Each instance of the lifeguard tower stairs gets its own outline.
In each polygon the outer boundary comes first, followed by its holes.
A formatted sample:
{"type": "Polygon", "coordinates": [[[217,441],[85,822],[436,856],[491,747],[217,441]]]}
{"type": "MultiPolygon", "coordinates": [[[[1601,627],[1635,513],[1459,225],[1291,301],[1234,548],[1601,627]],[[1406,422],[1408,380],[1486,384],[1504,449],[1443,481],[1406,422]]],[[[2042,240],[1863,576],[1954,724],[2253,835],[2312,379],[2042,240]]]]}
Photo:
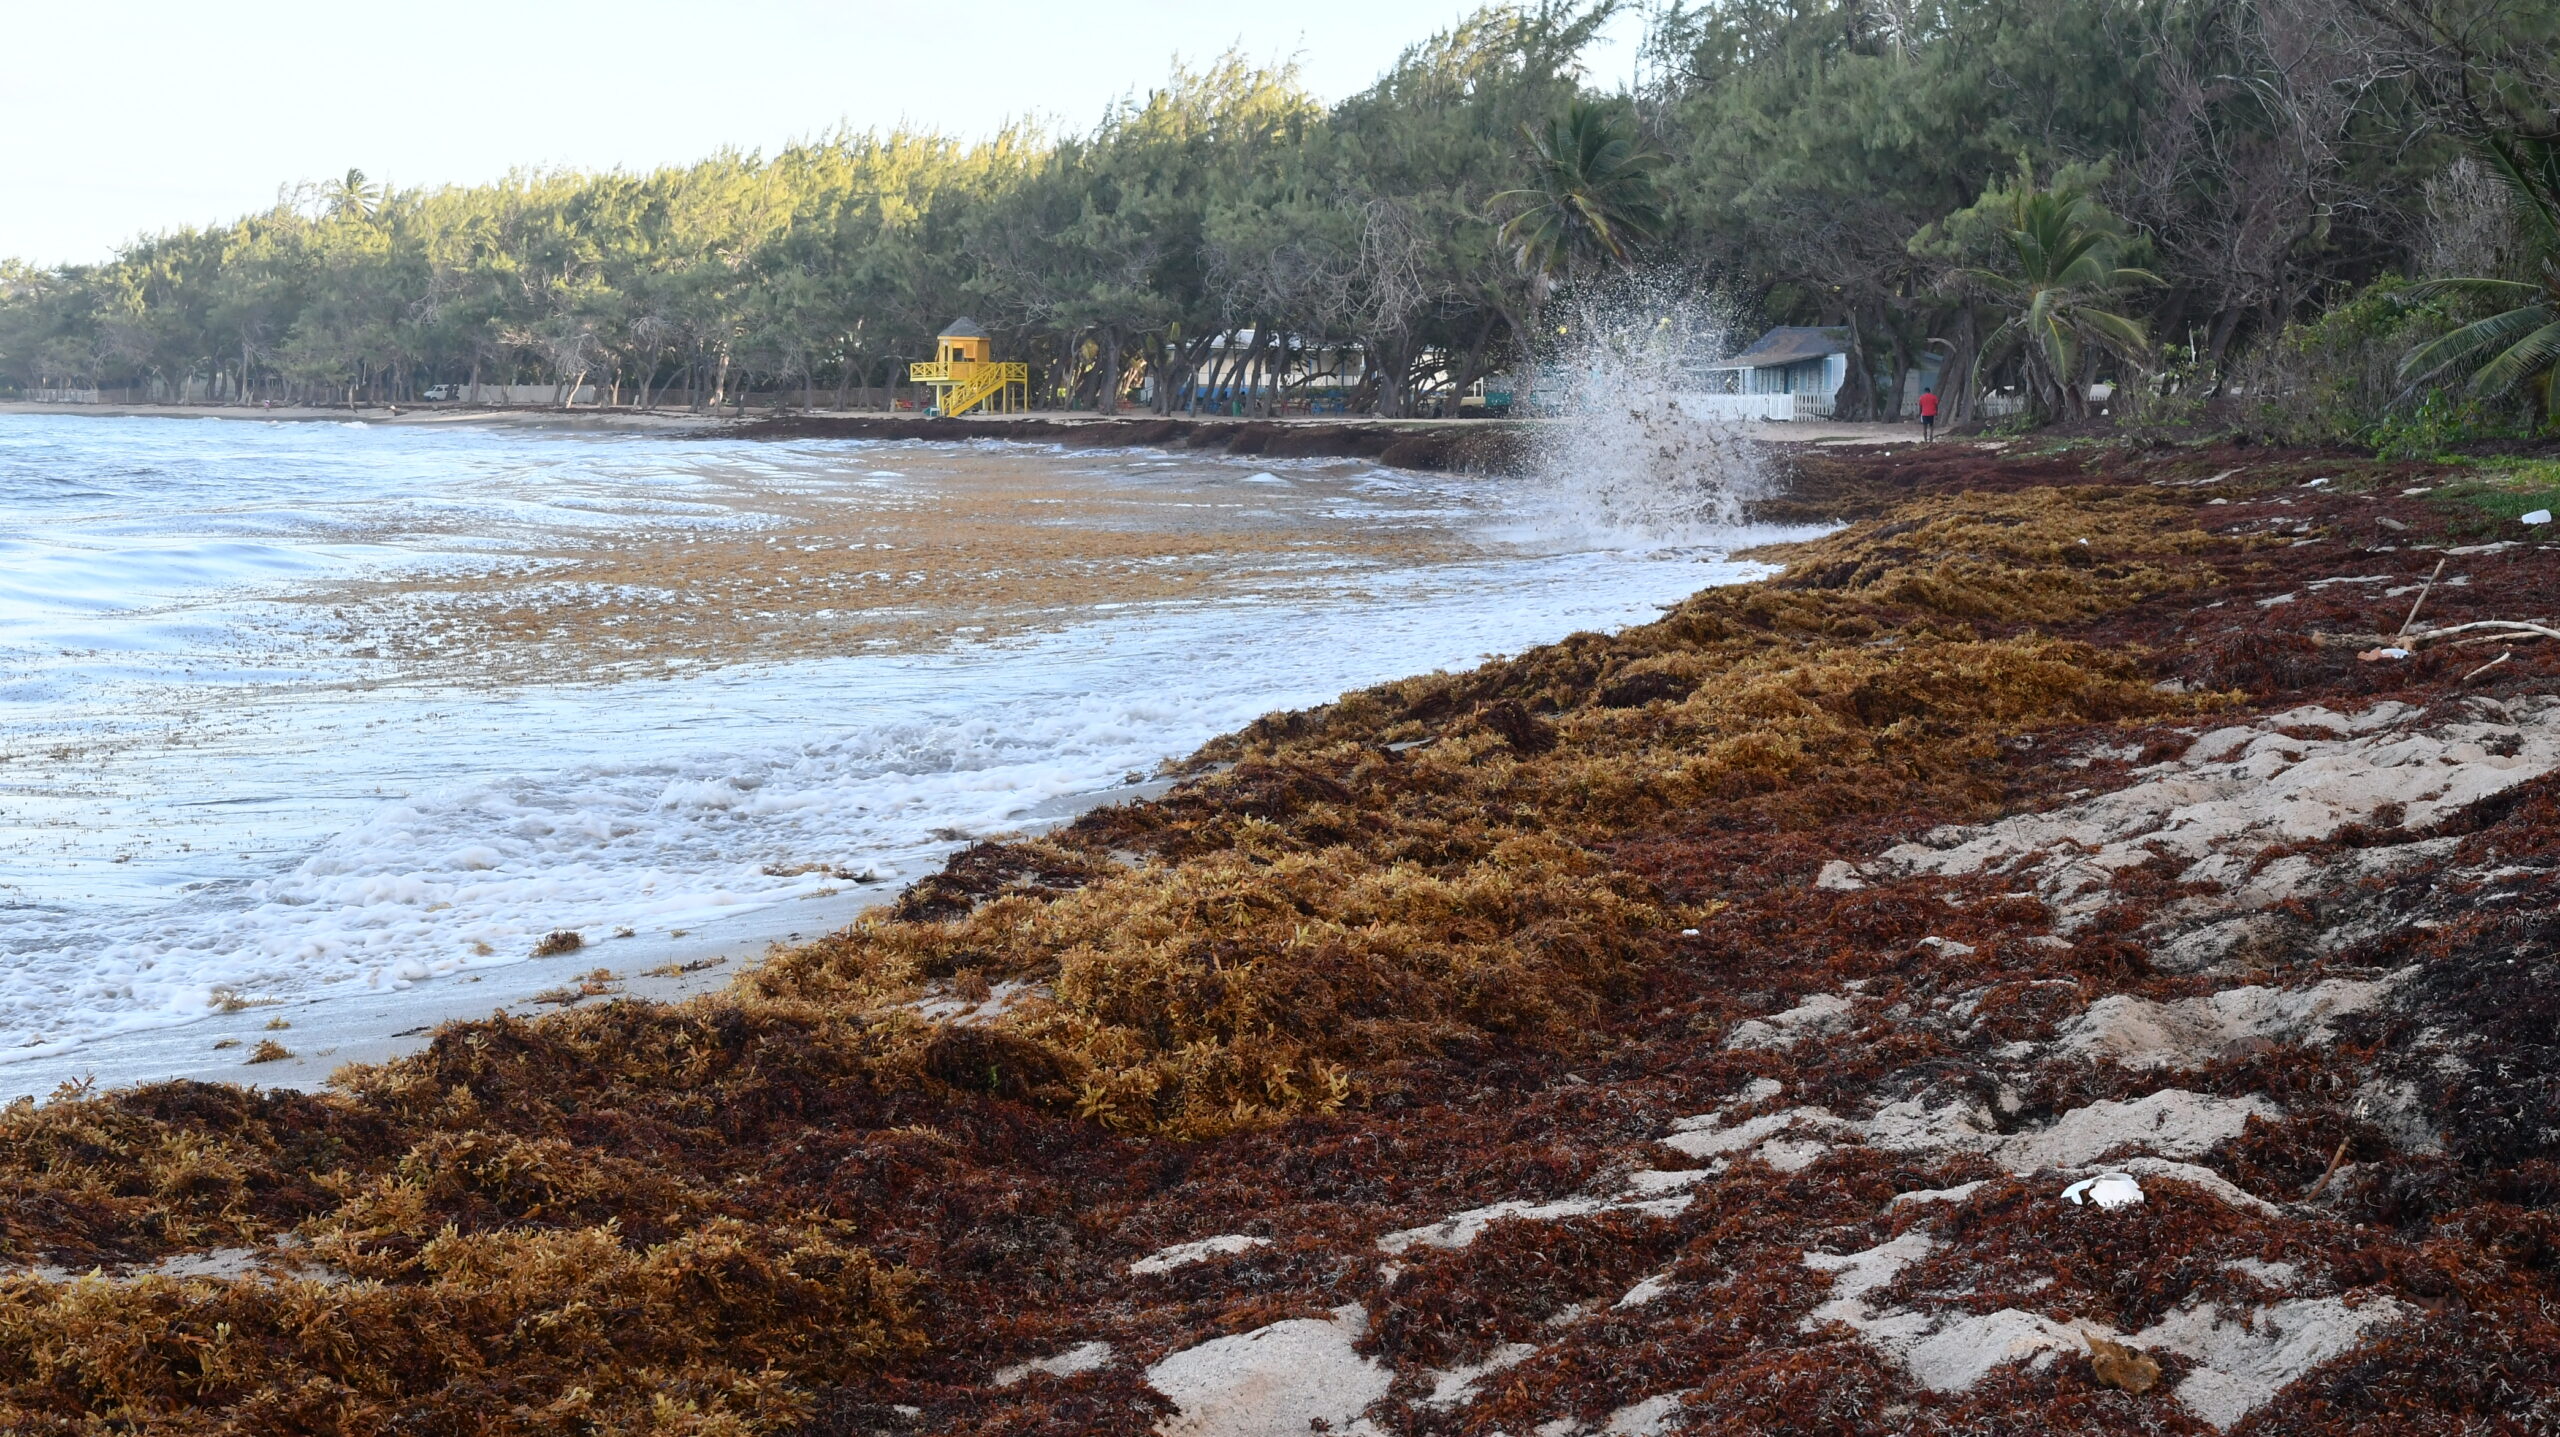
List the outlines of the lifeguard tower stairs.
{"type": "Polygon", "coordinates": [[[990,336],[972,320],[962,317],[938,336],[936,361],[910,365],[910,382],[931,384],[936,392],[935,413],[954,418],[980,408],[999,413],[1027,408],[1028,370],[1024,363],[993,363],[990,336]]]}

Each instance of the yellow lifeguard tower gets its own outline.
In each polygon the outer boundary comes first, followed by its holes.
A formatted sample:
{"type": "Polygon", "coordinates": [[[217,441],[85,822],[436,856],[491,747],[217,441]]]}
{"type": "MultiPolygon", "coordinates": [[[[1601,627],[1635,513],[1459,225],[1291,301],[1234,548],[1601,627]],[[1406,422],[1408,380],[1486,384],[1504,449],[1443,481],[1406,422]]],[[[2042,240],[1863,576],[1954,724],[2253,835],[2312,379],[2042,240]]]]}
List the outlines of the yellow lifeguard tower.
{"type": "Polygon", "coordinates": [[[970,318],[955,319],[938,337],[936,362],[911,364],[910,381],[934,385],[937,414],[955,418],[981,406],[999,413],[1028,408],[1027,364],[992,362],[990,336],[970,318]]]}

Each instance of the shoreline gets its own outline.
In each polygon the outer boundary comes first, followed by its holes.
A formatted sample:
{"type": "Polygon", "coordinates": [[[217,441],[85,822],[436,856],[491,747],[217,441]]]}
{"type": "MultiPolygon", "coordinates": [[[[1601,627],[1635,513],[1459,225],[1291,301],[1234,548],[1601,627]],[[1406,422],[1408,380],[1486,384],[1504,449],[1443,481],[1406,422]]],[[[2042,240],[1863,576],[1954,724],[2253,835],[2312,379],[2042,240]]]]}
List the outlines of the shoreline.
{"type": "Polygon", "coordinates": [[[346,1063],[378,1064],[424,1051],[443,1025],[502,1016],[529,1018],[591,1002],[625,998],[668,1005],[725,988],[779,949],[839,932],[925,877],[970,843],[1038,837],[1102,807],[1161,796],[1178,780],[1163,778],[1050,800],[1004,831],[953,842],[914,872],[758,906],[672,934],[590,937],[576,950],[422,980],[407,987],[317,993],[113,1033],[53,1055],[0,1064],[0,1105],[23,1097],[48,1103],[66,1083],[83,1092],[112,1091],[165,1082],[229,1083],[278,1092],[319,1092],[346,1063]],[[261,1041],[276,1041],[290,1056],[252,1064],[247,1057],[261,1041]],[[543,996],[583,986],[590,990],[564,1003],[543,996]]]}
{"type": "MultiPolygon", "coordinates": [[[[111,1018],[135,1026],[77,1034],[73,1045],[49,1052],[50,1044],[0,1054],[0,1100],[46,1096],[63,1084],[92,1079],[102,1091],[173,1079],[240,1083],[275,1089],[312,1091],[346,1061],[381,1062],[420,1050],[427,1030],[447,1020],[488,1017],[493,1010],[519,1014],[542,1011],[537,996],[601,969],[612,974],[612,993],[638,998],[679,999],[727,981],[749,966],[769,945],[834,931],[892,891],[881,890],[815,905],[791,898],[748,915],[726,915],[716,930],[692,923],[690,937],[675,942],[657,941],[665,926],[634,921],[611,908],[585,909],[571,915],[536,915],[530,933],[518,941],[497,940],[496,960],[399,987],[386,975],[363,975],[327,986],[308,980],[260,996],[284,999],[281,1004],[229,1013],[182,1011],[186,994],[111,1018]],[[584,928],[588,944],[582,951],[561,959],[536,960],[517,957],[545,930],[571,921],[584,928]],[[716,976],[648,977],[651,969],[717,960],[723,965],[716,976]],[[269,1039],[292,1051],[291,1059],[247,1064],[248,1050],[269,1039]],[[639,940],[602,938],[626,921],[654,936],[639,940]],[[280,1016],[294,1026],[270,1032],[264,1024],[280,1016]]],[[[970,464],[987,455],[1008,456],[1012,475],[1028,466],[1046,472],[1074,465],[1047,450],[984,446],[974,456],[966,446],[951,451],[970,464]]],[[[1096,804],[1114,802],[1148,790],[1109,787],[1109,779],[1124,768],[1082,776],[1099,789],[1046,816],[1053,823],[1096,804]]],[[[162,430],[153,430],[159,450],[183,452],[196,444],[221,449],[231,431],[162,430]]],[[[1212,732],[1191,728],[1171,744],[1154,743],[1128,765],[1141,772],[1163,757],[1185,753],[1212,732]]],[[[1273,543],[1288,536],[1267,513],[1226,541],[1230,555],[1241,545],[1273,543]]],[[[975,835],[991,825],[1015,829],[1039,817],[1005,818],[1020,801],[1001,796],[967,827],[975,835]]],[[[948,849],[901,849],[896,870],[910,880],[939,862],[948,849]]],[[[764,569],[733,569],[731,556],[717,559],[720,573],[744,573],[760,595],[774,595],[784,580],[764,569]]],[[[350,623],[382,647],[393,628],[359,605],[350,623]]],[[[833,470],[861,470],[867,465],[825,447],[813,447],[817,458],[793,460],[833,470]]],[[[958,511],[975,544],[989,544],[994,511],[958,511]]],[[[288,442],[297,434],[311,436],[324,450],[338,447],[325,422],[318,429],[260,431],[288,442]]],[[[1025,493],[1017,483],[991,492],[991,504],[1019,509],[1025,493]]],[[[825,576],[827,559],[790,554],[793,572],[825,576]]],[[[570,614],[556,604],[547,611],[550,641],[559,643],[570,614]]],[[[435,638],[426,649],[488,652],[475,642],[435,638]]],[[[147,952],[157,936],[147,910],[136,928],[147,952]]],[[[364,452],[403,445],[346,434],[364,452]]],[[[1117,600],[1136,599],[1143,591],[1123,580],[1108,595],[1117,600]]],[[[668,685],[662,703],[686,704],[686,683],[668,685]]],[[[1677,598],[1699,581],[1688,576],[1658,597],[1677,598]]],[[[1138,552],[1124,530],[1115,529],[1115,552],[1138,552]]],[[[1003,568],[1029,574],[1034,552],[1025,560],[1008,559],[1003,568]]],[[[330,601],[342,619],[351,601],[343,591],[330,601]]],[[[451,915],[425,925],[430,933],[449,931],[451,915]]],[[[627,446],[629,438],[597,439],[597,446],[627,446]]],[[[442,423],[467,422],[483,416],[438,416],[442,423]]],[[[1370,675],[1400,672],[1402,665],[1363,670],[1370,675]]],[[[534,415],[526,420],[552,426],[558,416],[534,415]]],[[[916,474],[929,472],[914,461],[896,466],[916,474]]],[[[1027,511],[1036,517],[1067,512],[1049,507],[1027,511]]],[[[805,612],[824,598],[781,608],[805,612]]],[[[1268,621],[1254,618],[1238,621],[1257,631],[1268,621]]],[[[465,441],[472,432],[502,432],[507,426],[462,431],[465,441]]],[[[835,542],[827,547],[860,550],[860,543],[835,542]]],[[[843,652],[844,639],[828,638],[831,651],[843,652]]],[[[1237,722],[1253,717],[1257,709],[1230,714],[1237,722]]],[[[912,552],[917,545],[902,531],[901,545],[912,552]]],[[[415,442],[432,446],[446,442],[429,436],[415,442]]],[[[659,447],[642,446],[644,463],[659,447]]],[[[165,958],[158,963],[164,972],[178,966],[165,958]]],[[[75,1037],[58,1029],[55,1043],[75,1037]]],[[[1212,467],[1194,462],[1185,471],[1212,467]]],[[[691,703],[705,702],[696,688],[691,703]]],[[[1208,521],[1184,520],[1196,529],[1208,521]]]]}
{"type": "MultiPolygon", "coordinates": [[[[1390,468],[1500,475],[1525,474],[1534,462],[1533,438],[1548,419],[1397,419],[1301,416],[1261,419],[1056,411],[949,418],[926,415],[828,411],[731,415],[623,408],[582,410],[476,407],[281,408],[270,411],[218,405],[62,405],[4,401],[0,415],[192,419],[428,427],[447,425],[637,432],[754,440],[863,439],[950,442],[985,440],[1058,444],[1071,449],[1148,448],[1224,454],[1237,457],[1370,459],[1390,468]]],[[[1746,438],[1777,448],[1816,450],[1916,445],[1917,426],[1870,422],[1808,421],[1791,423],[1757,422],[1745,426],[1746,438]]],[[[1998,452],[2005,441],[1950,438],[1938,442],[1998,452]]]]}

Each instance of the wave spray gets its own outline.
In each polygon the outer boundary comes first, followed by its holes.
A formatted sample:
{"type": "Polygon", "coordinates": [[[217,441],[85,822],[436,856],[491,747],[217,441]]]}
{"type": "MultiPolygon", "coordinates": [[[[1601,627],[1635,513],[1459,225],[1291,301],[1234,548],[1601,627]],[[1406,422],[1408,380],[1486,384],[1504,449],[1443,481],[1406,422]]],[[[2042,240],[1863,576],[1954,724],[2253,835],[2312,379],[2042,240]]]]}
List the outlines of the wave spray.
{"type": "Polygon", "coordinates": [[[1722,307],[1676,275],[1656,273],[1632,277],[1563,301],[1548,312],[1549,335],[1536,374],[1536,410],[1544,417],[1532,435],[1533,472],[1548,521],[1574,539],[1624,548],[1719,543],[1742,524],[1745,504],[1768,491],[1770,467],[1742,417],[1709,401],[1710,367],[1733,352],[1731,325],[1722,307]]]}

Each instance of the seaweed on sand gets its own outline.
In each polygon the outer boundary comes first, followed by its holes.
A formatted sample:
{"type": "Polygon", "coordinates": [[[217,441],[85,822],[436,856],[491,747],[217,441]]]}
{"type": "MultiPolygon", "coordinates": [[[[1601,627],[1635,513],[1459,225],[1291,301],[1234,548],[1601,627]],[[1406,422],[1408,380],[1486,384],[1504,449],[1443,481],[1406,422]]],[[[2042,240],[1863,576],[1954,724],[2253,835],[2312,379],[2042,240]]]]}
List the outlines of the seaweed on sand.
{"type": "MultiPolygon", "coordinates": [[[[182,1084],[14,1107],[0,1118],[0,1302],[0,1430],[40,1432],[1143,1432],[1169,1412],[1145,1368],[1202,1342],[1307,1323],[1346,1372],[1392,1374],[1372,1417],[1394,1431],[1479,1434],[1575,1424],[1705,1432],[2205,1431],[2227,1398],[2259,1432],[2532,1430],[2556,1409],[2560,1156],[2548,1129],[2551,778],[2519,785],[2417,833],[2395,815],[2246,854],[2220,879],[2137,853],[2073,912],[2022,870],[1904,874],[1883,856],[1944,826],[2046,813],[2187,772],[2182,755],[2218,725],[2276,748],[2387,699],[2410,725],[2523,724],[2560,661],[2537,649],[2469,687],[2437,661],[2359,662],[2440,516],[2392,496],[2404,471],[2260,451],[2006,458],[1946,452],[1803,461],[1795,500],[1859,522],[1783,554],[1783,578],[1696,596],[1654,624],[1360,692],[1213,743],[1164,799],[1097,812],[1047,839],[973,847],[894,909],[773,959],[721,997],[448,1025],[419,1056],[346,1073],[320,1097],[182,1084]],[[2093,1012],[2189,1013],[2244,983],[2295,995],[2330,981],[2369,997],[2336,1022],[2217,1037],[2184,1069],[2092,1060],[2070,1046],[2093,1012]],[[2013,1171],[2014,1145],[2137,1108],[2208,1125],[2171,1160],[2122,1143],[2085,1156],[2145,1167],[2146,1204],[2108,1214],[2058,1205],[2053,1171],[2013,1171]],[[2205,969],[2165,959],[2269,873],[2293,884],[2205,969]],[[2262,1394],[2211,1367],[2283,1318],[2310,1357],[2262,1394]],[[2029,1346],[1976,1372],[1892,1344],[1969,1323],[2029,1346]],[[286,1275],[200,1275],[131,1265],[218,1249],[292,1258],[286,1275]],[[2107,1379],[2089,1324],[2149,1353],[2156,1386],[2107,1379]],[[1472,1212],[1474,1240],[1382,1251],[1378,1240],[1472,1212]],[[1837,1274],[1860,1262],[1879,1279],[1846,1299],[1837,1274]]],[[[2446,621],[2560,609],[2560,583],[2537,550],[2470,553],[2430,607],[2446,621]]]]}

